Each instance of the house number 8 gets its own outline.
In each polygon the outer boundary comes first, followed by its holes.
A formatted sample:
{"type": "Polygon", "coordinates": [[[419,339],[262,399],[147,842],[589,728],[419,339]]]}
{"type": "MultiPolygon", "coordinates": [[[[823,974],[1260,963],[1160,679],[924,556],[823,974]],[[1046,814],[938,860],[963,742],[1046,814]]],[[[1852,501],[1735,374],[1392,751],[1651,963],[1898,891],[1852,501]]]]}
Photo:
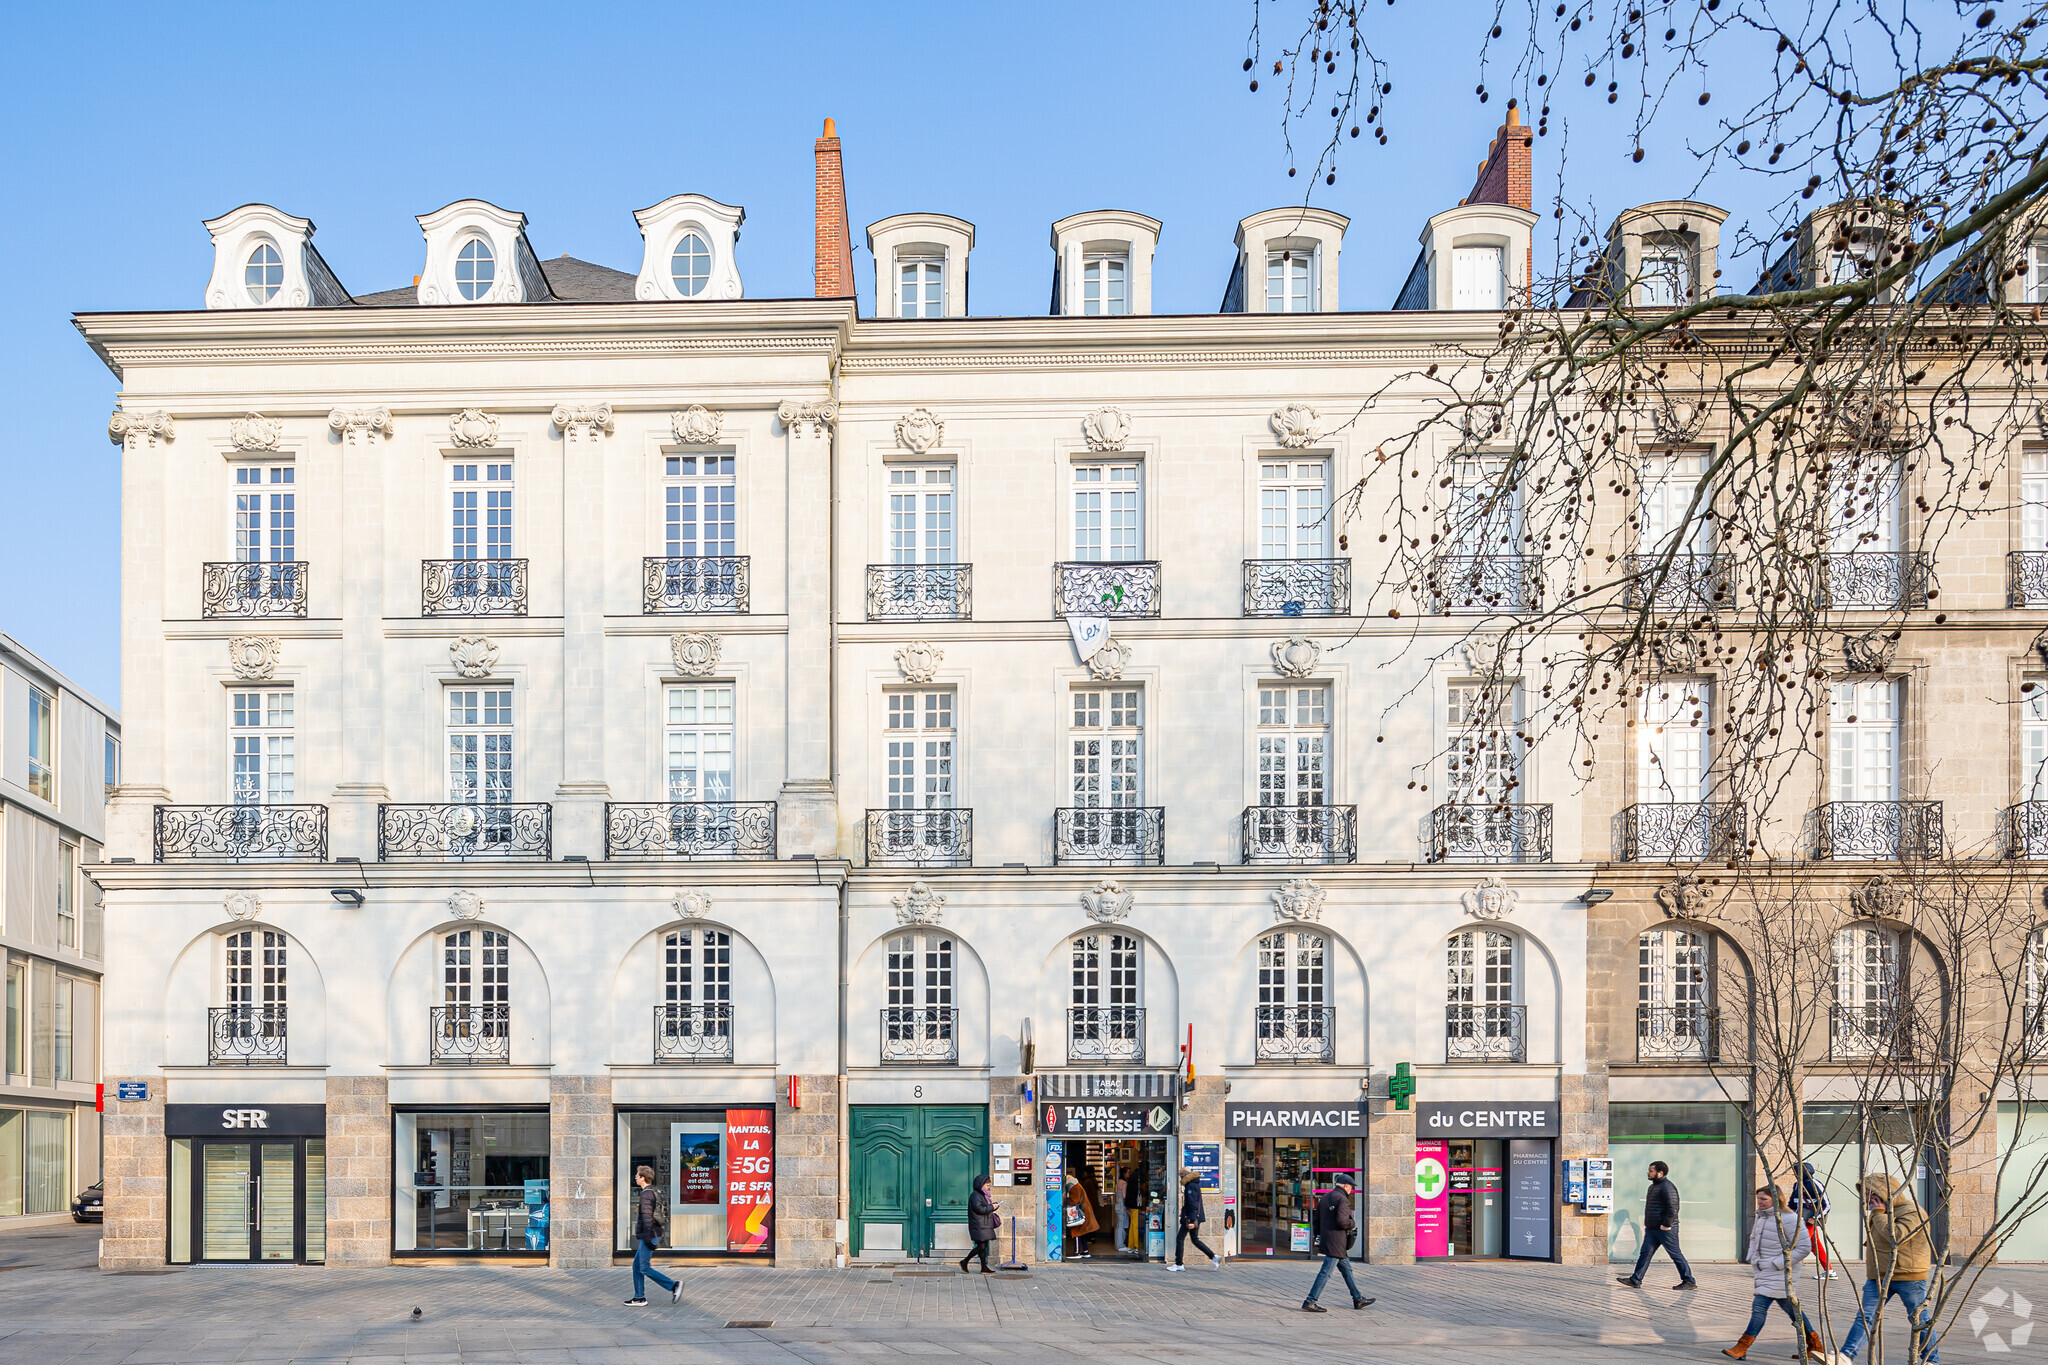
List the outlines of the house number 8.
{"type": "Polygon", "coordinates": [[[914,1087],[913,1098],[923,1098],[923,1088],[920,1084],[914,1087]]]}

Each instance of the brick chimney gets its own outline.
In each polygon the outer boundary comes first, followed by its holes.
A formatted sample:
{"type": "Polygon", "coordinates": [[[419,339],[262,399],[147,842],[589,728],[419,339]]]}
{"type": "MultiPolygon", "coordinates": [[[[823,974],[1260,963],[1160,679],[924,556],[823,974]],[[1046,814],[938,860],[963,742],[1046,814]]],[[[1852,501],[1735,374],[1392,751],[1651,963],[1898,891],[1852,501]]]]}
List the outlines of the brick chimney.
{"type": "Polygon", "coordinates": [[[841,147],[833,118],[824,119],[822,136],[815,142],[815,243],[814,298],[854,298],[850,229],[845,193],[841,147]]]}
{"type": "Polygon", "coordinates": [[[1488,158],[1479,164],[1474,186],[1463,203],[1500,203],[1526,210],[1532,209],[1532,135],[1521,123],[1518,109],[1510,106],[1504,123],[1490,145],[1488,158]]]}

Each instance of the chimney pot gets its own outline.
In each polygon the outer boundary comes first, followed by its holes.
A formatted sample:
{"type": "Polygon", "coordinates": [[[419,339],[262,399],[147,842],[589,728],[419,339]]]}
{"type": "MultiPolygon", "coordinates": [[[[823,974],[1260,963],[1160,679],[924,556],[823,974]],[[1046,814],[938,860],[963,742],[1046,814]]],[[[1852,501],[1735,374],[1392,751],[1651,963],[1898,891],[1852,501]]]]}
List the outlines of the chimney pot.
{"type": "Polygon", "coordinates": [[[823,121],[822,137],[828,139],[837,137],[835,120],[828,116],[823,121]]]}

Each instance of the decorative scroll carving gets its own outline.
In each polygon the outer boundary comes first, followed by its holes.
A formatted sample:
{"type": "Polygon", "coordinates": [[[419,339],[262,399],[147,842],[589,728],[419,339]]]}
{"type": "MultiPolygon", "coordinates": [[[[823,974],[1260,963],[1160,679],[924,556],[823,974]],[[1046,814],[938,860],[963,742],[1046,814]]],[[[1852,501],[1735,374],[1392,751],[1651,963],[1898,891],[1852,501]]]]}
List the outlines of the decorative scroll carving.
{"type": "Polygon", "coordinates": [[[724,418],[723,410],[708,409],[700,405],[693,405],[687,409],[671,413],[672,433],[678,443],[692,445],[707,444],[717,441],[721,435],[724,418]]]}
{"type": "Polygon", "coordinates": [[[687,677],[707,677],[718,665],[722,651],[722,638],[714,633],[677,633],[671,637],[672,660],[678,672],[687,677]]]}
{"type": "Polygon", "coordinates": [[[450,433],[452,442],[457,448],[484,449],[498,445],[499,422],[497,417],[472,408],[463,410],[450,418],[450,433]]]}
{"type": "Polygon", "coordinates": [[[1130,663],[1133,651],[1129,645],[1111,636],[1087,659],[1086,663],[1091,677],[1098,681],[1119,681],[1130,663]]]}
{"type": "Polygon", "coordinates": [[[231,442],[238,450],[251,451],[278,450],[283,432],[283,423],[279,420],[252,413],[230,421],[229,428],[231,442]]]}
{"type": "Polygon", "coordinates": [[[1270,419],[1271,427],[1283,447],[1293,449],[1305,448],[1321,440],[1321,419],[1317,409],[1305,404],[1292,403],[1275,410],[1270,419]]]}
{"type": "Polygon", "coordinates": [[[249,681],[267,680],[273,677],[281,655],[281,640],[277,637],[253,636],[237,636],[228,641],[231,668],[236,678],[249,681]]]}
{"type": "Polygon", "coordinates": [[[794,435],[824,436],[835,426],[838,413],[838,403],[832,400],[811,401],[785,400],[778,406],[777,416],[787,431],[794,435]]]}
{"type": "Polygon", "coordinates": [[[568,438],[592,438],[599,434],[609,434],[613,429],[613,411],[608,401],[595,404],[578,405],[562,404],[553,407],[550,421],[568,438]]]}
{"type": "Polygon", "coordinates": [[[395,422],[387,407],[369,408],[338,408],[331,411],[328,420],[328,427],[345,441],[362,439],[372,435],[392,436],[395,422]]]}
{"type": "Polygon", "coordinates": [[[1090,451],[1111,452],[1124,450],[1131,432],[1131,420],[1127,411],[1115,406],[1105,406],[1088,413],[1082,420],[1083,437],[1090,451]]]}
{"type": "Polygon", "coordinates": [[[944,422],[928,409],[920,407],[899,418],[895,424],[896,439],[900,446],[916,454],[922,454],[939,444],[943,440],[944,422]]]}
{"type": "Polygon", "coordinates": [[[467,678],[482,678],[490,676],[495,670],[500,649],[486,637],[466,636],[455,639],[449,647],[451,658],[460,676],[467,678]]]}
{"type": "Polygon", "coordinates": [[[917,641],[899,646],[895,652],[895,658],[905,679],[913,683],[928,683],[935,678],[945,655],[942,649],[927,642],[917,641]]]}
{"type": "Polygon", "coordinates": [[[139,442],[157,440],[166,441],[175,440],[173,419],[167,411],[117,411],[110,418],[108,428],[109,439],[115,444],[122,444],[130,437],[139,442]]]}
{"type": "Polygon", "coordinates": [[[1320,662],[1320,646],[1312,639],[1296,636],[1272,642],[1270,653],[1275,669],[1281,676],[1297,679],[1307,678],[1314,674],[1320,662]]]}

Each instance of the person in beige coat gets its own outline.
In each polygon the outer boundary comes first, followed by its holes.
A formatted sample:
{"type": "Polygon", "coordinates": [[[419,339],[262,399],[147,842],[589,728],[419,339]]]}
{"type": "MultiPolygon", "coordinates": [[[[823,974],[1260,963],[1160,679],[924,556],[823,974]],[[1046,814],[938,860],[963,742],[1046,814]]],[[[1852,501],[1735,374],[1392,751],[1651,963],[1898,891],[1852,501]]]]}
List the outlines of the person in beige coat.
{"type": "Polygon", "coordinates": [[[1812,1252],[1801,1215],[1787,1209],[1785,1199],[1775,1186],[1767,1185],[1756,1190],[1756,1207],[1745,1260],[1753,1270],[1753,1300],[1749,1323],[1736,1344],[1721,1353],[1732,1359],[1745,1359],[1748,1349],[1762,1330],[1773,1302],[1780,1306],[1804,1337],[1806,1355],[1825,1359],[1824,1343],[1790,1295],[1790,1283],[1798,1265],[1812,1252]]]}
{"type": "Polygon", "coordinates": [[[1918,1326],[1918,1353],[1912,1359],[1933,1365],[1939,1361],[1927,1299],[1933,1254],[1927,1216],[1899,1182],[1887,1174],[1867,1175],[1860,1184],[1866,1212],[1865,1281],[1858,1318],[1841,1344],[1841,1355],[1854,1363],[1883,1301],[1896,1296],[1906,1308],[1910,1322],[1918,1326]]]}

